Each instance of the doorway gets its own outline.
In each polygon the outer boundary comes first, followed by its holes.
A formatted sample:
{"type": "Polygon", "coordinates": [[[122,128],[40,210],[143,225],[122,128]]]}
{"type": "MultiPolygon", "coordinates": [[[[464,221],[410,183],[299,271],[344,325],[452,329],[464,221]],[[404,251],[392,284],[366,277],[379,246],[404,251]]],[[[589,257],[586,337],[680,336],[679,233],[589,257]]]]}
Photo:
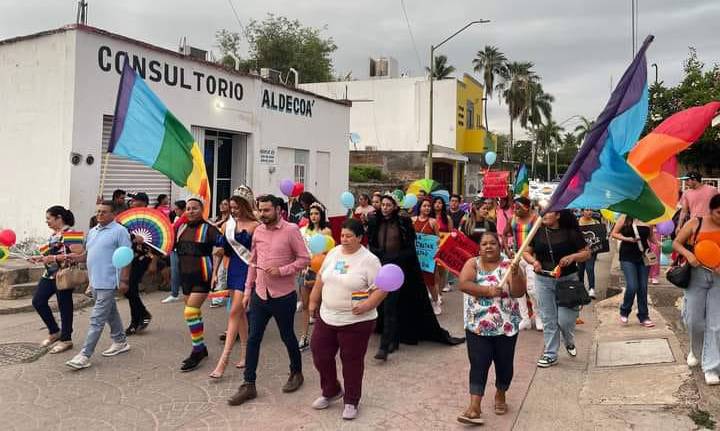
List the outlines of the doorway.
{"type": "Polygon", "coordinates": [[[443,188],[449,192],[453,193],[454,166],[452,163],[444,162],[433,162],[433,168],[432,179],[440,183],[443,188]]]}
{"type": "Polygon", "coordinates": [[[232,154],[233,144],[233,134],[215,130],[205,129],[204,152],[204,157],[212,198],[212,204],[210,215],[214,216],[219,213],[219,205],[224,199],[228,199],[231,195],[232,181],[232,169],[233,159],[232,154]]]}

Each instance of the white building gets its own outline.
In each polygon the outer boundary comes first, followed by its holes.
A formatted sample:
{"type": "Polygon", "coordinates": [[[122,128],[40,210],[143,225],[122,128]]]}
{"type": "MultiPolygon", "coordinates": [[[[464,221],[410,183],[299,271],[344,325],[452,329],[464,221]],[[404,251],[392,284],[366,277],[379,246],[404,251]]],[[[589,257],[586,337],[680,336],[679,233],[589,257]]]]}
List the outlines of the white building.
{"type": "MultiPolygon", "coordinates": [[[[65,205],[75,213],[78,227],[85,228],[93,211],[100,184],[102,162],[110,133],[121,68],[127,58],[167,106],[193,134],[203,149],[215,205],[241,183],[250,185],[257,195],[267,193],[280,194],[278,184],[285,177],[299,181],[329,207],[330,216],[344,213],[338,197],[348,187],[349,131],[350,103],[334,100],[224,68],[216,64],[91,27],[72,25],[51,31],[0,41],[0,151],[3,163],[3,186],[0,195],[0,226],[13,229],[22,237],[47,235],[43,212],[51,205],[65,205]]],[[[102,194],[107,199],[116,187],[129,191],[146,191],[152,198],[165,192],[174,199],[185,197],[185,191],[175,187],[165,176],[133,162],[110,155],[102,194]]]]}
{"type": "MultiPolygon", "coordinates": [[[[380,165],[388,172],[403,180],[423,178],[429,138],[429,81],[426,77],[374,78],[366,80],[346,81],[302,84],[301,88],[338,100],[348,100],[352,102],[350,117],[350,131],[355,143],[351,149],[351,164],[380,165]]],[[[448,189],[473,195],[477,190],[478,175],[482,153],[495,149],[495,142],[486,138],[483,117],[483,85],[465,73],[461,79],[453,78],[437,80],[433,84],[433,178],[444,184],[448,189]],[[467,186],[472,190],[465,190],[462,186],[467,186]]]]}

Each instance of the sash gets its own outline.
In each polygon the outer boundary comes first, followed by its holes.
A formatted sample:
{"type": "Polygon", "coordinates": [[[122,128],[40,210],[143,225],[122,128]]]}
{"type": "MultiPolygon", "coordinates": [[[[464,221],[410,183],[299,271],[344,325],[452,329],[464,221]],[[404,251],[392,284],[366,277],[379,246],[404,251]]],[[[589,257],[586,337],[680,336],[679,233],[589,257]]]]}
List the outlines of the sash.
{"type": "Polygon", "coordinates": [[[225,225],[225,236],[226,240],[231,247],[235,253],[244,263],[248,265],[250,264],[251,252],[244,246],[235,239],[236,222],[233,217],[229,217],[225,225]]]}

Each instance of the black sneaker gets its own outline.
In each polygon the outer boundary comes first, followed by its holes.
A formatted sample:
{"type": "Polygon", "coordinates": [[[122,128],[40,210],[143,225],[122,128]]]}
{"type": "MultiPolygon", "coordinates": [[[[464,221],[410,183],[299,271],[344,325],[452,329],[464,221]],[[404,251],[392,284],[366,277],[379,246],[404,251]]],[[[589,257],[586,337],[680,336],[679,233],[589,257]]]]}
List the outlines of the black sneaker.
{"type": "Polygon", "coordinates": [[[208,357],[208,352],[206,348],[201,351],[197,352],[192,352],[189,357],[184,360],[181,365],[180,370],[182,372],[188,372],[193,370],[198,367],[202,360],[208,357]]]}
{"type": "Polygon", "coordinates": [[[131,336],[136,334],[137,332],[137,328],[135,325],[131,324],[125,331],[125,335],[127,336],[131,336]]]}
{"type": "Polygon", "coordinates": [[[537,362],[537,366],[541,368],[548,368],[557,364],[557,358],[553,358],[546,355],[543,355],[537,362]]]}
{"type": "Polygon", "coordinates": [[[377,352],[374,357],[374,359],[379,360],[385,361],[387,360],[388,354],[387,350],[380,348],[377,352]]]}
{"type": "Polygon", "coordinates": [[[575,357],[577,356],[577,352],[576,347],[574,344],[570,344],[565,346],[568,353],[571,357],[575,357]]]}
{"type": "Polygon", "coordinates": [[[137,332],[139,332],[145,330],[149,325],[152,319],[152,316],[150,315],[146,315],[148,316],[144,317],[142,322],[137,328],[137,332]]]}

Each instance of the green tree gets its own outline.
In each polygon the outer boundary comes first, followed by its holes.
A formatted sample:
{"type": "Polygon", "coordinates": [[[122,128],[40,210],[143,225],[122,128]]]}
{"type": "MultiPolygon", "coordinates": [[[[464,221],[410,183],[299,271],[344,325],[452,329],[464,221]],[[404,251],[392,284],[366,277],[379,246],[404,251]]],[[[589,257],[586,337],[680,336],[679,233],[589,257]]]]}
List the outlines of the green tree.
{"type": "MultiPolygon", "coordinates": [[[[299,72],[299,82],[325,82],[333,80],[333,68],[331,55],[337,48],[332,38],[325,38],[322,34],[325,28],[321,29],[303,26],[298,20],[291,20],[285,17],[268,14],[263,21],[252,20],[245,28],[244,36],[249,46],[248,58],[241,62],[241,70],[245,71],[269,68],[277,70],[286,76],[292,67],[299,72]]],[[[241,58],[239,51],[240,34],[222,30],[216,33],[216,41],[221,53],[220,62],[229,66],[234,64],[231,54],[241,58]]]]}
{"type": "Polygon", "coordinates": [[[447,56],[444,55],[434,56],[433,70],[431,71],[429,67],[426,67],[426,71],[432,75],[434,79],[438,80],[450,78],[452,73],[456,70],[454,66],[447,64],[447,56]]]}
{"type": "MultiPolygon", "coordinates": [[[[548,118],[546,122],[541,123],[537,127],[537,134],[538,150],[544,150],[545,156],[543,157],[543,161],[546,166],[547,172],[546,180],[551,180],[551,160],[550,155],[551,151],[557,155],[557,153],[562,142],[561,134],[563,130],[552,118],[548,118]]],[[[557,161],[557,156],[555,160],[557,161]]]]}
{"type": "Polygon", "coordinates": [[[488,116],[487,109],[488,99],[492,98],[495,87],[495,78],[505,79],[508,75],[507,66],[507,57],[495,46],[486,45],[483,50],[477,52],[476,57],[472,62],[476,73],[482,74],[485,91],[484,105],[485,119],[485,128],[489,130],[488,116]]]}
{"type": "Polygon", "coordinates": [[[576,137],[579,144],[583,144],[582,143],[594,124],[594,121],[592,121],[583,116],[580,116],[581,123],[576,126],[574,130],[577,135],[576,137]]]}
{"type": "Polygon", "coordinates": [[[563,133],[562,141],[562,145],[558,152],[558,167],[559,171],[564,173],[577,154],[581,142],[578,136],[570,132],[563,133]]]}
{"type": "Polygon", "coordinates": [[[519,119],[527,105],[528,95],[528,89],[530,82],[537,81],[539,76],[532,70],[533,66],[533,62],[516,62],[514,61],[507,64],[507,78],[498,85],[498,89],[501,93],[504,101],[507,106],[510,120],[509,139],[509,145],[508,149],[512,151],[514,140],[514,122],[519,119]]]}

